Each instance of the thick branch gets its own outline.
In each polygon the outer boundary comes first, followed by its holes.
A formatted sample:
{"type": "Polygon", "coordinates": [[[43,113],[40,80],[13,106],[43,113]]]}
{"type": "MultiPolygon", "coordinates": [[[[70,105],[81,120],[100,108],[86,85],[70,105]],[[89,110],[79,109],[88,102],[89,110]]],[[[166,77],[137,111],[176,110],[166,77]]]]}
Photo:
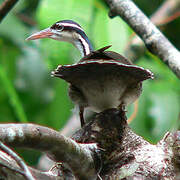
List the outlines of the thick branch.
{"type": "MultiPolygon", "coordinates": [[[[166,0],[156,12],[152,15],[150,20],[156,25],[160,26],[164,24],[164,23],[168,23],[170,21],[174,20],[174,17],[175,19],[178,12],[180,13],[180,1],[178,0],[166,0]]],[[[128,45],[125,51],[125,53],[126,57],[132,61],[135,61],[139,59],[145,53],[146,49],[142,40],[137,36],[133,36],[128,43],[128,45]]]]}
{"type": "Polygon", "coordinates": [[[121,16],[132,28],[141,38],[144,42],[149,51],[158,56],[164,63],[168,65],[171,70],[180,78],[180,53],[168,40],[150,21],[134,3],[130,0],[106,0],[110,7],[110,14],[109,12],[110,17],[113,17],[117,15],[121,16]]]}
{"type": "Polygon", "coordinates": [[[1,4],[0,9],[0,23],[2,20],[8,13],[18,1],[19,0],[6,0],[1,4]]]}
{"type": "Polygon", "coordinates": [[[69,138],[65,137],[56,131],[49,128],[44,127],[32,124],[0,124],[0,140],[13,147],[20,147],[31,148],[45,152],[48,152],[50,155],[56,162],[61,161],[67,164],[72,170],[74,175],[79,179],[87,180],[96,178],[97,173],[94,165],[94,161],[93,157],[95,153],[96,148],[96,144],[79,144],[69,138]]]}
{"type": "MultiPolygon", "coordinates": [[[[60,135],[59,133],[50,129],[30,124],[24,124],[22,125],[18,124],[0,125],[0,131],[2,140],[13,146],[23,146],[50,152],[56,158],[56,161],[65,161],[62,165],[62,172],[65,172],[67,176],[63,176],[74,180],[74,176],[71,176],[75,174],[77,179],[96,179],[98,174],[103,179],[121,179],[125,178],[134,179],[146,179],[147,177],[150,179],[173,179],[178,176],[179,178],[180,156],[179,150],[180,138],[180,132],[171,133],[167,133],[163,139],[156,145],[152,145],[136,134],[128,126],[125,112],[117,109],[109,109],[97,114],[95,118],[78,131],[73,137],[77,141],[83,143],[91,143],[89,144],[79,144],[72,140],[60,135]],[[101,154],[101,160],[91,149],[96,149],[93,143],[97,143],[101,154]],[[95,173],[94,166],[101,167],[100,169],[96,168],[98,170],[94,176],[95,173]],[[72,173],[66,167],[67,164],[71,167],[72,173]],[[93,154],[95,158],[91,158],[93,154]],[[89,163],[85,162],[85,158],[89,163]],[[63,166],[66,170],[63,171],[63,166]],[[82,174],[86,172],[86,175],[82,174]]],[[[31,171],[34,177],[34,172],[31,171]]]]}

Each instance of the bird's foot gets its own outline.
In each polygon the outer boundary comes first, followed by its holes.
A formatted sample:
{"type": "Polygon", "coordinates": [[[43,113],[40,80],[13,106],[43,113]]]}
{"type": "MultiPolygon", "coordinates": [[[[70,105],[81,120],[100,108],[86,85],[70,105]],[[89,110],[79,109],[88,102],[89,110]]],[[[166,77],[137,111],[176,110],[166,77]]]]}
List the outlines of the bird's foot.
{"type": "Polygon", "coordinates": [[[84,111],[84,107],[79,107],[79,113],[81,126],[82,128],[85,124],[84,115],[83,116],[84,111]]]}

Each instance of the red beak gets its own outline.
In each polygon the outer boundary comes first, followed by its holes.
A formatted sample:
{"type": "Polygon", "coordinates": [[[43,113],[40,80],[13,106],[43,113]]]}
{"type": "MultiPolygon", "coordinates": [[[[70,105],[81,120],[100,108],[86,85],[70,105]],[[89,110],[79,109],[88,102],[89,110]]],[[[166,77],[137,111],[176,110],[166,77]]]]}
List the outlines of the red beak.
{"type": "Polygon", "coordinates": [[[46,28],[48,29],[45,29],[39,32],[33,34],[27,38],[25,39],[28,40],[34,40],[38,39],[47,38],[53,35],[53,33],[51,29],[50,28],[46,28]]]}

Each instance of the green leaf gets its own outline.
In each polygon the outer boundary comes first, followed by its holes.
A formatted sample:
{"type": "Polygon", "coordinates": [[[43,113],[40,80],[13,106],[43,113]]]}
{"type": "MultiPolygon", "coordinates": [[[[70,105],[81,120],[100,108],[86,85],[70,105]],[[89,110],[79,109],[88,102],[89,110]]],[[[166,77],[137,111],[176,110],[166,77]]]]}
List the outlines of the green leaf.
{"type": "Polygon", "coordinates": [[[129,42],[129,38],[131,34],[131,30],[127,24],[121,19],[118,17],[116,18],[110,19],[108,20],[109,24],[108,26],[109,36],[109,40],[111,45],[112,43],[112,47],[113,51],[120,53],[124,53],[122,52],[124,51],[126,47],[128,42],[129,42]]]}
{"type": "Polygon", "coordinates": [[[4,87],[7,94],[9,98],[11,104],[16,114],[18,119],[19,119],[19,121],[23,123],[28,122],[27,118],[24,111],[23,107],[19,98],[11,82],[12,81],[9,81],[8,77],[2,66],[0,64],[0,80],[2,84],[3,88],[4,87]]]}
{"type": "Polygon", "coordinates": [[[173,128],[174,128],[176,122],[177,122],[179,114],[179,110],[180,104],[178,95],[170,88],[169,83],[165,82],[157,82],[152,84],[151,89],[151,90],[156,93],[151,93],[150,97],[152,102],[153,102],[153,105],[150,110],[150,115],[153,119],[154,121],[154,125],[151,131],[152,134],[158,139],[162,138],[162,137],[165,133],[173,128]]]}
{"type": "Polygon", "coordinates": [[[11,11],[6,18],[0,25],[0,31],[1,37],[3,36],[7,38],[8,39],[9,39],[15,44],[19,46],[23,46],[25,43],[25,39],[28,35],[28,31],[29,32],[26,26],[18,19],[17,18],[11,11]]]}
{"type": "Polygon", "coordinates": [[[158,59],[153,56],[145,56],[139,61],[139,65],[149,69],[154,73],[155,79],[153,80],[148,80],[143,83],[143,92],[139,99],[139,104],[138,113],[136,117],[131,124],[131,126],[136,132],[144,137],[148,140],[154,143],[161,139],[166,132],[170,130],[174,129],[178,127],[178,118],[180,110],[180,90],[179,81],[175,75],[169,70],[169,68],[158,59]]]}
{"type": "Polygon", "coordinates": [[[91,38],[94,43],[94,48],[97,49],[101,48],[102,47],[106,46],[110,44],[108,31],[109,21],[106,16],[107,10],[103,7],[102,7],[99,9],[98,10],[95,6],[94,11],[94,15],[93,22],[90,22],[92,27],[91,31],[91,35],[90,40],[91,38]]]}
{"type": "Polygon", "coordinates": [[[71,113],[71,110],[73,107],[68,96],[67,87],[67,83],[64,81],[63,80],[54,78],[54,84],[55,82],[54,91],[54,96],[53,100],[50,105],[48,110],[46,113],[46,123],[51,124],[51,127],[54,127],[55,129],[63,127],[65,123],[69,117],[71,113]]]}
{"type": "Polygon", "coordinates": [[[23,50],[23,55],[20,56],[17,62],[16,85],[16,86],[21,92],[25,91],[29,91],[32,95],[43,102],[47,102],[52,99],[51,95],[47,92],[51,89],[52,84],[50,80],[50,73],[46,66],[45,62],[43,61],[42,57],[38,48],[31,47],[26,45],[22,50],[23,50]]]}

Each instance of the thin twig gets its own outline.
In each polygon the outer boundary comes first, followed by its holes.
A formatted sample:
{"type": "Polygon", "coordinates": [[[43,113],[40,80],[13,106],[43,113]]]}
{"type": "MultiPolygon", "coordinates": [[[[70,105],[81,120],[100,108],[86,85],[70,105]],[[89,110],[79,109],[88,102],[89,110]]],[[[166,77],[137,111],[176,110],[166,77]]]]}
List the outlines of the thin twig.
{"type": "Polygon", "coordinates": [[[167,23],[178,17],[180,12],[180,1],[178,0],[166,0],[156,12],[151,16],[151,20],[154,24],[159,26],[160,25],[166,24],[167,23]]]}
{"type": "Polygon", "coordinates": [[[158,25],[162,26],[160,25],[164,25],[171,22],[176,19],[180,17],[180,11],[175,13],[171,16],[167,17],[168,18],[163,20],[165,21],[160,22],[160,24],[158,25]]]}
{"type": "Polygon", "coordinates": [[[18,169],[15,167],[8,165],[3,162],[0,162],[0,166],[4,167],[11,170],[12,171],[20,174],[24,176],[25,176],[25,172],[20,170],[21,169],[18,169]]]}
{"type": "Polygon", "coordinates": [[[17,163],[24,171],[24,176],[29,180],[35,180],[32,175],[24,161],[13,151],[0,141],[0,148],[14,159],[17,163]]]}
{"type": "Polygon", "coordinates": [[[130,123],[131,123],[131,122],[136,116],[138,112],[138,100],[136,100],[133,105],[134,105],[134,109],[132,114],[131,115],[128,119],[127,122],[130,123]]]}
{"type": "Polygon", "coordinates": [[[37,24],[35,20],[31,17],[25,14],[21,13],[16,13],[18,14],[15,14],[21,21],[31,26],[35,26],[37,24]]]}
{"type": "Polygon", "coordinates": [[[114,17],[118,15],[124,19],[131,27],[141,38],[144,42],[148,50],[152,53],[157,56],[166,64],[167,64],[170,69],[180,78],[180,53],[168,40],[156,27],[143,13],[131,0],[106,0],[110,7],[110,11],[109,15],[110,17],[114,17]]]}
{"type": "Polygon", "coordinates": [[[18,1],[19,0],[6,0],[1,4],[0,9],[0,23],[2,20],[8,13],[18,1]]]}
{"type": "MultiPolygon", "coordinates": [[[[17,180],[21,179],[23,180],[27,180],[27,177],[25,176],[25,172],[21,169],[15,160],[5,152],[4,151],[0,151],[0,177],[6,179],[10,179],[17,180]]],[[[39,180],[62,180],[66,177],[63,175],[59,176],[58,175],[59,171],[60,171],[59,169],[56,171],[49,171],[47,168],[47,171],[38,170],[28,166],[28,167],[30,171],[33,175],[34,179],[39,180]],[[58,177],[57,179],[57,175],[58,177]]]]}

